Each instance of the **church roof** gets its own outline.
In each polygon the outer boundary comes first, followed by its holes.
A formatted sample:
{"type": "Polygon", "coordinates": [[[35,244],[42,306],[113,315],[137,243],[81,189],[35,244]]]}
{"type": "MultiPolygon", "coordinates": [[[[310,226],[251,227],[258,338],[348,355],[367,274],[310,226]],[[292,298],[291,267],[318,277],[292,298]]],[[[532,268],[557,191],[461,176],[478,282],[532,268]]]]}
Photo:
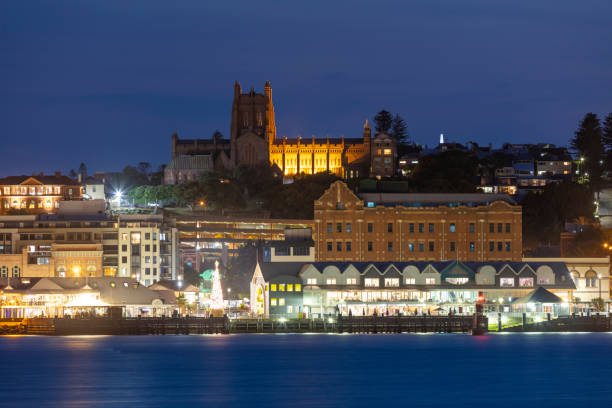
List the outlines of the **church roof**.
{"type": "Polygon", "coordinates": [[[181,155],[174,157],[168,165],[166,169],[175,170],[191,170],[212,169],[212,162],[210,153],[205,155],[181,155]]]}

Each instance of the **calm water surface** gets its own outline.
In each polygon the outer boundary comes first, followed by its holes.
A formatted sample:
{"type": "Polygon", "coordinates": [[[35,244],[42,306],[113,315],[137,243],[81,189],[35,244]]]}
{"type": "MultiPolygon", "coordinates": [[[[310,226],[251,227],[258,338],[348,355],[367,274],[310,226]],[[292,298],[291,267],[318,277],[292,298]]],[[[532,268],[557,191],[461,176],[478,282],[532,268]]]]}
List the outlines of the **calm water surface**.
{"type": "Polygon", "coordinates": [[[421,407],[454,406],[511,407],[522,406],[553,407],[612,406],[612,333],[577,334],[510,334],[473,337],[466,335],[250,335],[212,336],[0,337],[1,406],[70,407],[162,407],[166,406],[247,407],[421,407]]]}

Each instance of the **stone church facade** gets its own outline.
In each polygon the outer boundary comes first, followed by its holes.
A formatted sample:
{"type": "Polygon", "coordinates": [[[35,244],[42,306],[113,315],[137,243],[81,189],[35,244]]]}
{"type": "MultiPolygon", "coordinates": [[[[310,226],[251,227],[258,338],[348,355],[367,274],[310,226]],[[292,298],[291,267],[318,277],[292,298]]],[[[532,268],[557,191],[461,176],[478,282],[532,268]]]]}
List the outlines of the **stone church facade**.
{"type": "Polygon", "coordinates": [[[176,133],[172,137],[172,158],[182,155],[211,155],[214,169],[225,169],[230,170],[240,165],[253,165],[264,163],[277,166],[283,175],[290,177],[301,173],[310,174],[330,172],[344,178],[357,178],[369,175],[371,167],[371,129],[367,120],[364,125],[362,138],[318,138],[314,136],[310,138],[277,138],[276,133],[275,116],[270,83],[266,81],[263,94],[255,92],[253,88],[247,93],[243,93],[239,83],[235,82],[230,129],[230,139],[209,139],[181,140],[176,133]]]}

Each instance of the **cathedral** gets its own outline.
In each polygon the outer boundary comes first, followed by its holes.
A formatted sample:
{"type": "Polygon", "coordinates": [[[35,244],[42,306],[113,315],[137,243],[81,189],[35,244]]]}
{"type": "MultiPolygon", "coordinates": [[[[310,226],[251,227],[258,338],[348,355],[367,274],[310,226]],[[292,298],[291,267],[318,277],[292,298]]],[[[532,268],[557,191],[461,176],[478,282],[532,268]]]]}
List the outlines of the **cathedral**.
{"type": "Polygon", "coordinates": [[[363,136],[358,138],[320,138],[313,136],[309,138],[277,138],[271,84],[266,81],[263,94],[255,92],[253,88],[247,93],[243,93],[239,83],[235,82],[230,129],[230,140],[220,139],[211,139],[181,140],[176,133],[172,137],[172,155],[173,161],[181,156],[210,155],[212,164],[211,169],[232,169],[240,165],[252,165],[263,163],[275,165],[287,178],[301,173],[308,174],[330,172],[344,178],[356,178],[368,176],[372,167],[371,140],[371,130],[367,119],[363,129],[363,136]]]}

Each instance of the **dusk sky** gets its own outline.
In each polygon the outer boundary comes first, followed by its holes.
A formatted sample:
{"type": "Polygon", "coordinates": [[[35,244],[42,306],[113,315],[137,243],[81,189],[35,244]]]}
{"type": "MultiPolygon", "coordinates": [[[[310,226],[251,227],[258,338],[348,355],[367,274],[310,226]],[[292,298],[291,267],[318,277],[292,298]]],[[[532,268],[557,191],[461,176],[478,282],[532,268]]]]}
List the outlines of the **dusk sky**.
{"type": "Polygon", "coordinates": [[[486,144],[548,142],[565,145],[585,113],[591,111],[603,115],[612,111],[612,0],[587,1],[492,1],[488,0],[440,1],[221,1],[2,1],[0,5],[0,123],[2,134],[0,176],[76,169],[82,160],[90,171],[119,171],[126,165],[148,160],[156,168],[170,159],[170,135],[177,129],[181,138],[208,138],[217,128],[228,138],[234,80],[238,80],[246,91],[252,86],[261,93],[266,79],[271,82],[279,136],[361,136],[364,120],[383,108],[402,115],[415,142],[434,146],[443,132],[449,141],[473,141],[486,144]]]}

